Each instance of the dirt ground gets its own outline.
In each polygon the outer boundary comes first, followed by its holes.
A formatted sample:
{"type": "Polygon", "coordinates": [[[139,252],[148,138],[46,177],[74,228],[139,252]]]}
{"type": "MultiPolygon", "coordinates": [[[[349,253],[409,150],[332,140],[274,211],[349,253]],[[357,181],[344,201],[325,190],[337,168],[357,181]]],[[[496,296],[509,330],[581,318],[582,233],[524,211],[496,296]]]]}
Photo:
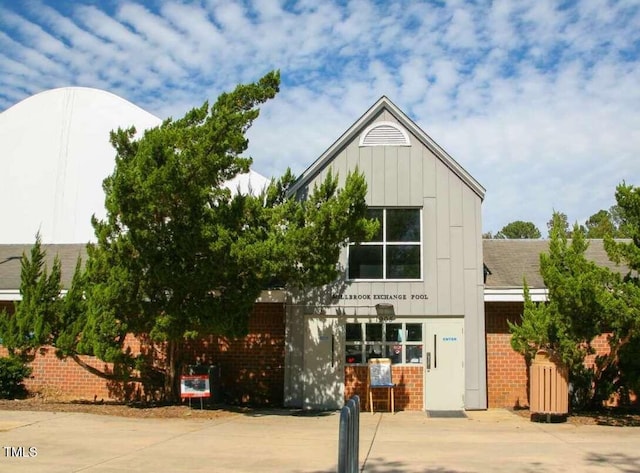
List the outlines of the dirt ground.
{"type": "MultiPolygon", "coordinates": [[[[14,400],[0,400],[0,410],[67,412],[76,412],[134,418],[154,418],[217,419],[242,413],[246,414],[251,412],[253,408],[222,405],[212,405],[205,402],[202,410],[198,399],[192,400],[191,408],[186,400],[182,405],[161,405],[153,406],[133,405],[111,402],[76,400],[63,400],[38,397],[31,397],[26,399],[14,400]]],[[[613,410],[604,410],[599,412],[573,413],[566,418],[567,423],[578,425],[596,425],[640,427],[640,414],[613,410]]],[[[528,419],[532,418],[529,409],[516,409],[511,412],[528,419]]],[[[554,423],[561,419],[552,419],[554,423]]]]}
{"type": "Polygon", "coordinates": [[[112,402],[76,400],[61,400],[37,398],[32,398],[13,400],[0,400],[0,410],[29,411],[75,412],[135,418],[159,418],[216,419],[248,411],[249,409],[204,403],[201,410],[199,399],[193,399],[190,408],[187,401],[180,405],[132,405],[112,402]]]}

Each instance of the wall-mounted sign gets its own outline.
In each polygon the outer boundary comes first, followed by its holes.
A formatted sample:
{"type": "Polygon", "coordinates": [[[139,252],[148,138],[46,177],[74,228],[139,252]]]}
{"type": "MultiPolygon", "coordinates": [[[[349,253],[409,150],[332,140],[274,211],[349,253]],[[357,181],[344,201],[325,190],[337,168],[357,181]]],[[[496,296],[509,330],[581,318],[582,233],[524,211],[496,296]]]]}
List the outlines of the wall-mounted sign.
{"type": "Polygon", "coordinates": [[[181,385],[181,398],[206,398],[211,397],[209,375],[186,375],[180,377],[181,385]]]}
{"type": "Polygon", "coordinates": [[[399,300],[427,300],[428,296],[423,293],[418,293],[414,294],[334,294],[332,298],[340,300],[354,300],[375,301],[384,300],[388,301],[399,300]]]}

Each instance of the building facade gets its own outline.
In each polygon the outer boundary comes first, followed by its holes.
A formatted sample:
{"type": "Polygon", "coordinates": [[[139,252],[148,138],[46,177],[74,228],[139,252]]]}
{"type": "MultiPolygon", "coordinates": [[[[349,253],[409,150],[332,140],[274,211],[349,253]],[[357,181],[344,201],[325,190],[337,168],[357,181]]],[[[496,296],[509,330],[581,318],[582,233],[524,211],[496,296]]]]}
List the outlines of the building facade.
{"type": "Polygon", "coordinates": [[[306,170],[291,190],[302,199],[331,172],[343,181],[349,172],[357,171],[363,173],[368,185],[367,201],[371,218],[380,220],[380,232],[371,242],[352,243],[343,251],[340,262],[342,277],[331,285],[292,294],[287,306],[284,405],[315,409],[340,407],[346,396],[366,388],[366,363],[370,358],[387,357],[392,359],[394,380],[398,385],[399,408],[434,410],[482,409],[487,408],[484,324],[481,206],[485,189],[386,97],[382,97],[306,170]]]}

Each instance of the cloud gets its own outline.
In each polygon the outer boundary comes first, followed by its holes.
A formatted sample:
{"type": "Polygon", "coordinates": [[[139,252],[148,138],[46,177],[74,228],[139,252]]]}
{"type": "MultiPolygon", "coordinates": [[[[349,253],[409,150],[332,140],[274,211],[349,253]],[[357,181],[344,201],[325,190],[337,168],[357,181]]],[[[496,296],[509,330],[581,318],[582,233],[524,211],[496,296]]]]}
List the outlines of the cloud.
{"type": "Polygon", "coordinates": [[[58,86],[77,85],[107,89],[162,117],[177,116],[241,82],[253,81],[274,67],[282,70],[283,84],[279,96],[267,105],[249,133],[256,171],[275,176],[290,167],[299,175],[383,94],[388,96],[488,189],[483,209],[485,230],[497,231],[512,220],[532,220],[543,232],[553,209],[566,212],[570,220],[582,220],[613,203],[614,186],[623,180],[639,185],[640,111],[640,6],[635,2],[595,0],[589,2],[521,1],[444,2],[363,0],[318,2],[305,0],[282,2],[203,0],[198,2],[117,0],[106,5],[88,0],[71,3],[51,1],[13,2],[0,6],[0,111],[34,93],[58,86]]]}

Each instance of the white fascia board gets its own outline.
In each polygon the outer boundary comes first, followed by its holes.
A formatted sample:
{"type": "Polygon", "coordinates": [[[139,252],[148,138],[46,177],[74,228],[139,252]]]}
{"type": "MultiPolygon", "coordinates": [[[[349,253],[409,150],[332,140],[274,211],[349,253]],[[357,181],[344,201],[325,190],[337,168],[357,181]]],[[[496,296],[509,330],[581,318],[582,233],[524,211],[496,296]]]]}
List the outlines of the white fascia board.
{"type": "MultiPolygon", "coordinates": [[[[524,292],[523,288],[506,288],[490,289],[484,288],[484,302],[524,302],[524,292]]],[[[548,290],[545,288],[539,288],[535,289],[529,289],[530,299],[535,302],[546,302],[548,299],[548,290]]]]}
{"type": "Polygon", "coordinates": [[[0,301],[12,301],[21,300],[21,296],[19,290],[14,290],[2,289],[4,290],[0,290],[0,301]]]}
{"type": "MultiPolygon", "coordinates": [[[[0,301],[21,301],[22,297],[19,290],[11,289],[0,289],[0,301]]],[[[66,295],[68,291],[67,289],[61,290],[61,295],[64,296],[66,295]]]]}

